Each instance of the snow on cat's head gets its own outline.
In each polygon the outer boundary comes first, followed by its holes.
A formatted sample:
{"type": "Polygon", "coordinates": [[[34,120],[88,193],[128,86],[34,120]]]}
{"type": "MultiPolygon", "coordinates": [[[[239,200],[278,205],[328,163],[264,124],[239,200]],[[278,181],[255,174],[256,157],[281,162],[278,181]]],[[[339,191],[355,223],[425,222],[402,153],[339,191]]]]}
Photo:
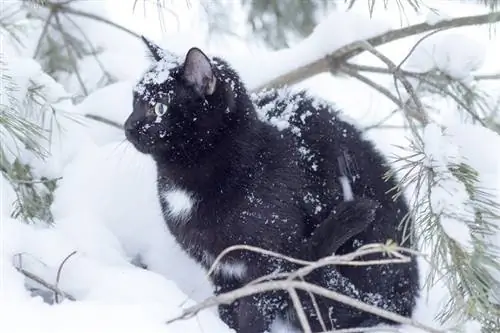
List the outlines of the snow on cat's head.
{"type": "Polygon", "coordinates": [[[245,89],[238,76],[223,60],[216,58],[211,58],[198,48],[194,47],[189,50],[183,59],[166,51],[144,38],[146,44],[154,58],[155,62],[146,72],[135,86],[133,92],[133,110],[125,123],[125,132],[127,139],[141,152],[146,154],[175,156],[184,152],[184,145],[197,142],[202,150],[204,145],[210,145],[217,135],[240,117],[236,112],[242,108],[236,106],[241,104],[241,99],[248,99],[245,89]]]}

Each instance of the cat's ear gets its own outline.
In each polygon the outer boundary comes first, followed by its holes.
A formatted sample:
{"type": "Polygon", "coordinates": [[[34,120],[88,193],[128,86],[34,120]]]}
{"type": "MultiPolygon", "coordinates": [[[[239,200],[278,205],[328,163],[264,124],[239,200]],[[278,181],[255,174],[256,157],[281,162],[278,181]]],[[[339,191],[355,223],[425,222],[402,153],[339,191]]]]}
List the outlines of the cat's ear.
{"type": "Polygon", "coordinates": [[[151,41],[145,37],[143,36],[141,36],[141,38],[146,45],[154,59],[157,61],[161,60],[164,54],[164,52],[161,47],[151,41]]]}
{"type": "Polygon", "coordinates": [[[200,49],[193,47],[187,52],[184,64],[184,69],[183,71],[185,80],[193,85],[193,86],[199,94],[205,96],[213,94],[216,88],[216,79],[209,59],[200,49]]]}

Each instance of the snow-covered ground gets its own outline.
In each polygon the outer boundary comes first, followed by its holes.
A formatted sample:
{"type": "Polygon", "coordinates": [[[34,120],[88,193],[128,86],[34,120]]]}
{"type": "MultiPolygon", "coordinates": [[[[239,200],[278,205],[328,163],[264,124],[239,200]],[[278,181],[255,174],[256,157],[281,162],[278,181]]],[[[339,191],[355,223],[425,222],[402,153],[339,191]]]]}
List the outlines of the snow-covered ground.
{"type": "MultiPolygon", "coordinates": [[[[29,59],[10,59],[7,66],[18,85],[25,88],[29,79],[47,84],[53,103],[71,116],[58,116],[59,129],[54,131],[53,140],[49,146],[51,154],[45,161],[38,160],[26,151],[21,151],[22,160],[32,165],[35,175],[60,178],[51,209],[55,220],[54,226],[29,225],[10,218],[15,194],[7,181],[0,179],[0,332],[111,332],[129,330],[148,332],[231,332],[217,317],[214,309],[203,311],[191,319],[165,325],[165,321],[179,313],[182,309],[211,295],[211,288],[203,270],[186,256],[167,231],[161,216],[155,188],[155,168],[151,159],[137,152],[125,141],[124,133],[113,127],[82,116],[88,114],[99,115],[122,124],[131,111],[131,87],[148,62],[137,43],[131,52],[121,53],[115,50],[104,54],[103,61],[121,81],[96,91],[75,107],[69,101],[55,102],[65,94],[65,89],[40,72],[35,63],[29,59]],[[76,302],[66,300],[56,305],[48,305],[40,296],[32,297],[25,285],[38,286],[15,270],[14,265],[33,273],[76,298],[76,302]],[[145,270],[130,263],[143,262],[150,270],[145,270]]],[[[370,21],[359,13],[343,14],[335,13],[326,18],[310,37],[292,48],[276,52],[262,51],[255,53],[231,52],[226,55],[252,89],[294,67],[324,56],[328,52],[357,39],[369,37],[385,31],[390,27],[389,21],[382,18],[370,21]],[[346,32],[341,39],[332,37],[339,30],[346,32]]],[[[441,34],[423,44],[407,62],[408,69],[425,71],[434,66],[459,78],[468,78],[473,70],[499,70],[498,64],[490,60],[500,55],[498,38],[480,47],[471,29],[464,32],[468,38],[458,34],[441,34]]],[[[483,177],[482,184],[500,189],[500,154],[491,154],[493,147],[500,147],[500,136],[476,126],[453,124],[452,110],[443,110],[443,122],[451,126],[445,134],[453,138],[445,140],[436,127],[428,130],[426,139],[441,143],[432,152],[437,159],[444,158],[452,145],[478,169],[483,177]]],[[[351,79],[320,75],[298,85],[321,97],[333,101],[361,126],[372,125],[395,108],[387,99],[360,83],[351,79]]],[[[444,287],[438,284],[428,294],[422,293],[414,319],[428,325],[437,325],[434,319],[446,294],[444,287]]],[[[392,144],[405,144],[404,132],[396,130],[374,130],[367,133],[387,155],[396,151],[392,144]]],[[[397,60],[403,58],[415,40],[392,43],[384,47],[384,52],[397,60]]],[[[180,53],[188,47],[185,38],[177,36],[178,42],[171,39],[169,45],[174,45],[180,53]]],[[[373,57],[364,55],[356,58],[357,63],[380,65],[373,57]]],[[[392,78],[371,75],[390,88],[392,78]]],[[[436,22],[443,18],[424,15],[421,19],[436,22]]],[[[454,236],[461,240],[467,239],[467,229],[454,236]]],[[[404,327],[401,332],[418,332],[415,328],[404,327]]],[[[466,332],[475,332],[477,328],[472,322],[466,332]]],[[[77,86],[70,79],[66,91],[77,86]]],[[[440,205],[449,198],[440,196],[440,205]]],[[[89,74],[96,64],[88,64],[89,74]]],[[[424,276],[428,267],[422,261],[424,276]]],[[[212,52],[223,54],[221,49],[212,52]]]]}

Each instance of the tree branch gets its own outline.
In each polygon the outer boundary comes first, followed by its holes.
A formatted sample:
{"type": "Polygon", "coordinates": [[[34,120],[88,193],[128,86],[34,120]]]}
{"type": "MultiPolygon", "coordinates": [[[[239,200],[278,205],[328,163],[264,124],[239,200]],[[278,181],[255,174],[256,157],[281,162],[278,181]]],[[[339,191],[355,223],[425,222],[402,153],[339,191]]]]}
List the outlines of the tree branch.
{"type": "MultiPolygon", "coordinates": [[[[258,91],[267,88],[277,88],[286,85],[292,85],[311,77],[322,73],[330,71],[333,65],[334,68],[351,58],[365,51],[359,41],[356,41],[338,49],[326,56],[308,64],[293,70],[259,86],[253,90],[258,91]]],[[[380,35],[365,40],[367,41],[373,48],[390,42],[433,30],[444,30],[459,27],[484,24],[496,22],[500,22],[500,12],[487,14],[462,17],[452,19],[439,22],[433,25],[426,23],[422,23],[395,30],[392,30],[380,35]]]]}
{"type": "Polygon", "coordinates": [[[98,115],[92,114],[85,114],[84,116],[95,121],[103,123],[107,125],[109,125],[116,128],[120,130],[123,130],[123,126],[120,124],[114,121],[98,115]]]}
{"type": "Polygon", "coordinates": [[[124,27],[114,22],[95,14],[89,13],[71,8],[69,7],[65,6],[60,8],[61,12],[62,12],[79,16],[84,17],[98,21],[107,24],[125,32],[135,37],[140,39],[141,37],[140,35],[127,28],[124,27]]]}
{"type": "Polygon", "coordinates": [[[47,282],[41,278],[26,270],[22,268],[18,267],[15,268],[26,277],[38,283],[54,293],[55,295],[59,295],[63,297],[64,298],[74,301],[76,300],[74,297],[67,293],[59,289],[58,287],[51,284],[47,282]]]}
{"type": "Polygon", "coordinates": [[[188,319],[204,309],[222,304],[229,304],[238,299],[260,293],[276,290],[287,290],[291,288],[306,291],[310,291],[316,294],[345,304],[366,312],[368,312],[392,321],[422,329],[434,333],[442,333],[443,331],[422,324],[414,320],[369,304],[360,301],[331,290],[326,289],[304,281],[270,281],[254,285],[248,285],[230,292],[224,293],[217,296],[210,297],[198,304],[184,310],[182,314],[167,321],[168,324],[181,319],[188,319]]]}

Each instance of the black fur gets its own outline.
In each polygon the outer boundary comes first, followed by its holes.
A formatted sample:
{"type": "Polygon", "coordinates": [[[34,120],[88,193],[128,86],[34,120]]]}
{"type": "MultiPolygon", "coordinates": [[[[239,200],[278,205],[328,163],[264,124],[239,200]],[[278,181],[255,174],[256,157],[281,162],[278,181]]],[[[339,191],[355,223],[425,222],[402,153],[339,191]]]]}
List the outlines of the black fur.
{"type": "MultiPolygon", "coordinates": [[[[409,210],[401,196],[394,201],[388,192],[397,184],[394,178],[384,182],[383,176],[389,170],[383,158],[355,127],[340,119],[339,114],[329,105],[309,97],[304,93],[293,93],[287,90],[267,92],[250,97],[238,76],[227,63],[218,58],[208,59],[199,49],[191,49],[185,61],[166,56],[146,73],[135,89],[133,111],[125,123],[126,138],[141,152],[152,155],[157,165],[159,198],[168,227],[182,247],[198,262],[208,268],[216,256],[229,246],[239,244],[253,245],[302,259],[319,258],[335,251],[339,254],[351,252],[361,245],[391,239],[401,243],[404,237],[400,223],[409,210]],[[191,197],[190,214],[174,214],[177,208],[165,198],[165,193],[191,197]],[[339,176],[349,180],[356,200],[345,203],[339,176]],[[168,105],[165,115],[157,116],[153,111],[157,102],[168,105]],[[273,124],[286,119],[288,127],[277,129],[273,124]]],[[[408,264],[355,267],[329,267],[316,271],[308,277],[309,281],[406,316],[411,316],[419,288],[417,264],[413,262],[408,264]]],[[[275,292],[246,298],[220,309],[222,318],[240,333],[264,332],[276,316],[287,317],[297,326],[285,292],[275,292]]],[[[219,272],[212,277],[217,292],[229,291],[263,275],[297,268],[284,261],[246,251],[235,251],[225,256],[224,264],[245,264],[246,272],[230,277],[219,272]]],[[[388,321],[323,298],[317,298],[328,329],[376,325],[388,321]]],[[[308,296],[300,294],[314,331],[322,330],[308,296]]]]}

